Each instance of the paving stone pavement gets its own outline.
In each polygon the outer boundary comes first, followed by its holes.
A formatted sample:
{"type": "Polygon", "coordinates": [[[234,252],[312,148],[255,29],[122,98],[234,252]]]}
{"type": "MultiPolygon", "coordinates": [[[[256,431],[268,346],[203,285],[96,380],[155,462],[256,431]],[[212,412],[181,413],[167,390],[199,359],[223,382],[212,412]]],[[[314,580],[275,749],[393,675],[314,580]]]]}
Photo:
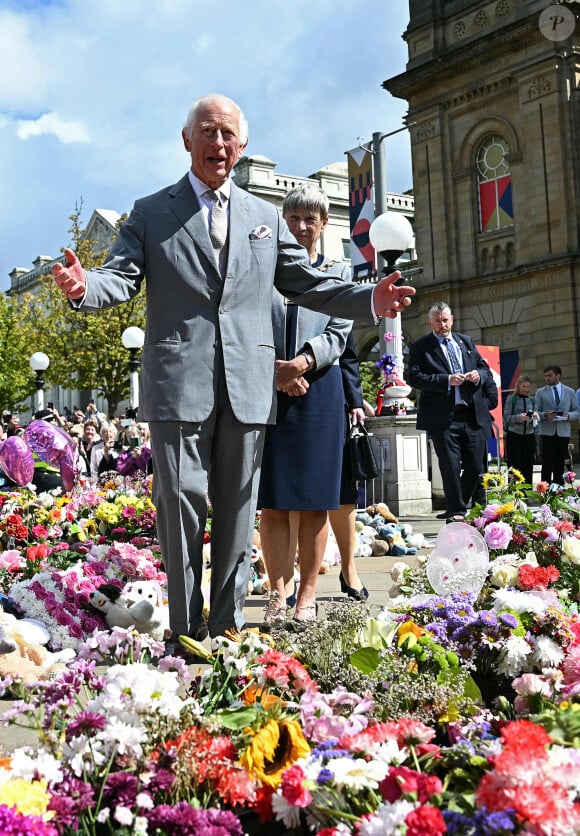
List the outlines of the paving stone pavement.
{"type": "MultiPolygon", "coordinates": [[[[389,599],[389,590],[392,584],[389,573],[393,563],[403,560],[409,561],[412,566],[414,557],[386,557],[356,557],[356,563],[360,578],[369,591],[369,604],[373,610],[382,608],[389,599]]],[[[346,596],[340,591],[339,576],[340,566],[330,567],[326,574],[318,575],[317,598],[322,612],[327,602],[343,600],[346,596]]],[[[37,741],[37,735],[29,730],[15,727],[5,727],[0,724],[0,755],[21,746],[30,745],[34,746],[37,741]]],[[[410,524],[414,533],[424,533],[426,544],[434,542],[445,521],[435,519],[435,509],[430,516],[400,518],[401,523],[410,524]]],[[[249,595],[244,609],[249,627],[259,627],[262,622],[267,599],[267,595],[249,595]]],[[[12,702],[6,698],[0,700],[0,716],[10,709],[12,702]]],[[[418,553],[427,555],[431,549],[424,547],[418,553]]],[[[209,648],[209,638],[204,642],[209,648]]]]}

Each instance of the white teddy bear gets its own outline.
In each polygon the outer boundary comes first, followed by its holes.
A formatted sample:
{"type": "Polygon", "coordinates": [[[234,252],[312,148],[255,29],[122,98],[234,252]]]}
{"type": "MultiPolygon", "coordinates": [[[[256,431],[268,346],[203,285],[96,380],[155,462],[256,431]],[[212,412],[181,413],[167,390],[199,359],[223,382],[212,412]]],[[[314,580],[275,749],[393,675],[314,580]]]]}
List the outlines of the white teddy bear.
{"type": "MultiPolygon", "coordinates": [[[[167,619],[161,608],[146,598],[132,602],[115,584],[104,584],[89,594],[90,606],[103,615],[108,626],[127,628],[134,626],[138,632],[149,634],[155,639],[160,641],[164,639],[167,628],[167,619]]],[[[131,594],[136,595],[134,589],[131,594]]]]}

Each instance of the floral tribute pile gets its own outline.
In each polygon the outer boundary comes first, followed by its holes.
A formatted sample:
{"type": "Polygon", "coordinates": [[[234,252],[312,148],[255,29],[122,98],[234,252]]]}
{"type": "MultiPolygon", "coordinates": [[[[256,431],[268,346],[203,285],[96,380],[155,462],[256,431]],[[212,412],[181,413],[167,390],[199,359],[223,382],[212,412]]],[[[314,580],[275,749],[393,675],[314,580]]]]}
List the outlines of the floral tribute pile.
{"type": "Polygon", "coordinates": [[[141,577],[163,581],[148,483],[120,484],[67,496],[35,496],[24,491],[0,496],[1,589],[24,613],[47,623],[53,648],[74,647],[76,656],[65,671],[24,691],[13,677],[0,683],[0,691],[13,700],[2,722],[36,730],[37,746],[18,748],[0,759],[0,833],[51,836],[82,834],[167,834],[220,836],[250,834],[321,834],[325,836],[436,836],[444,833],[471,836],[573,836],[580,833],[580,499],[572,473],[566,486],[524,486],[518,473],[489,476],[487,505],[473,509],[467,524],[480,533],[489,548],[489,569],[479,589],[455,587],[442,596],[431,586],[428,567],[398,567],[389,607],[379,611],[355,602],[329,603],[320,619],[297,633],[280,627],[269,636],[247,631],[238,643],[223,637],[212,650],[194,645],[204,664],[188,667],[180,659],[162,658],[162,646],[146,635],[120,629],[108,630],[85,610],[86,594],[101,584],[141,577]]]}

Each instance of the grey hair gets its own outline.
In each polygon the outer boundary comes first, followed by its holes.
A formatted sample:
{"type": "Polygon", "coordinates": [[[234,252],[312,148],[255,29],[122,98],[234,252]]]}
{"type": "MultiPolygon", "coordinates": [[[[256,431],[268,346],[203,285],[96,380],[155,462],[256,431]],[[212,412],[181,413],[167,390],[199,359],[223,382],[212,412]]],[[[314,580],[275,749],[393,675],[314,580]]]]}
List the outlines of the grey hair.
{"type": "Polygon", "coordinates": [[[452,313],[450,306],[447,302],[442,301],[433,304],[429,309],[429,313],[428,318],[431,319],[433,315],[437,313],[441,313],[446,310],[452,313]]]}
{"type": "Polygon", "coordinates": [[[248,140],[248,124],[247,120],[238,104],[228,97],[221,94],[214,93],[200,97],[193,103],[189,110],[183,127],[188,137],[191,137],[192,130],[197,118],[199,110],[212,104],[226,101],[232,105],[237,109],[239,114],[240,144],[245,145],[248,140]]]}
{"type": "Polygon", "coordinates": [[[283,215],[293,211],[304,211],[319,212],[322,219],[328,218],[329,212],[329,200],[326,194],[319,186],[309,183],[304,183],[297,186],[287,193],[284,199],[282,210],[283,215]]]}

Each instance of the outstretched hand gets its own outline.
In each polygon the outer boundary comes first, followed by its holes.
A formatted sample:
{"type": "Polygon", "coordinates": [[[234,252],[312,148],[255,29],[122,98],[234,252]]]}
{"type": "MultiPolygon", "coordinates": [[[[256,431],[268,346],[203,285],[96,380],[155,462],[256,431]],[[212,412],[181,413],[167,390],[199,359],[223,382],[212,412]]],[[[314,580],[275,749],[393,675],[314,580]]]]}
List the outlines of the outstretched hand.
{"type": "Polygon", "coordinates": [[[415,295],[416,289],[410,286],[400,286],[395,284],[401,277],[400,271],[397,271],[385,277],[378,282],[374,289],[373,298],[375,313],[379,316],[390,318],[395,318],[397,314],[402,312],[405,308],[411,304],[411,297],[415,295]]]}
{"type": "Polygon", "coordinates": [[[64,252],[67,264],[66,267],[59,263],[52,266],[51,269],[57,283],[69,299],[77,300],[83,297],[86,290],[86,275],[74,251],[66,248],[64,252]]]}

